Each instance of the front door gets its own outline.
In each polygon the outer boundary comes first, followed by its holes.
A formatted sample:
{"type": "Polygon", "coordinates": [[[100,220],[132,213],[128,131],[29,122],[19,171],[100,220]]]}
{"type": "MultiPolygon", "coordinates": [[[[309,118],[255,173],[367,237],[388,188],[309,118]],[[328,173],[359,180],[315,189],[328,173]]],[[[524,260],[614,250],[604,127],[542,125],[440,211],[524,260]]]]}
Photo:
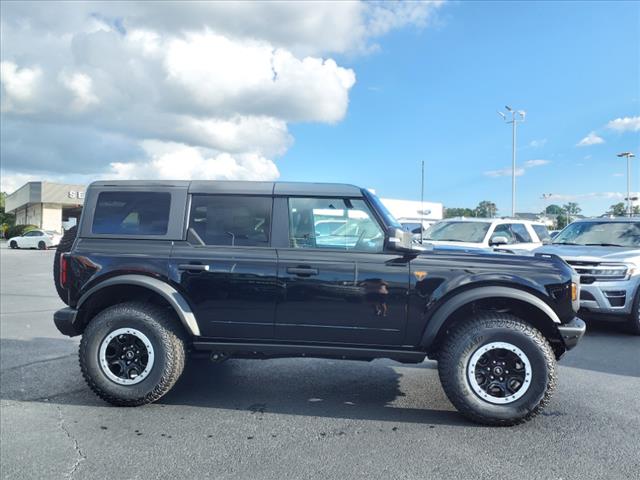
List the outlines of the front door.
{"type": "Polygon", "coordinates": [[[202,336],[214,338],[240,338],[245,340],[273,338],[273,328],[276,300],[278,292],[277,275],[277,253],[270,245],[272,198],[263,196],[217,195],[192,195],[187,241],[176,243],[173,248],[170,264],[170,275],[180,284],[195,312],[202,336]]]}
{"type": "Polygon", "coordinates": [[[384,236],[382,228],[363,199],[337,198],[312,198],[290,197],[284,208],[288,208],[289,248],[278,248],[278,278],[284,288],[284,292],[277,305],[275,330],[276,339],[293,341],[397,346],[403,343],[407,316],[407,293],[409,285],[409,265],[400,255],[384,252],[384,236]],[[327,229],[327,224],[336,227],[327,229]]]}

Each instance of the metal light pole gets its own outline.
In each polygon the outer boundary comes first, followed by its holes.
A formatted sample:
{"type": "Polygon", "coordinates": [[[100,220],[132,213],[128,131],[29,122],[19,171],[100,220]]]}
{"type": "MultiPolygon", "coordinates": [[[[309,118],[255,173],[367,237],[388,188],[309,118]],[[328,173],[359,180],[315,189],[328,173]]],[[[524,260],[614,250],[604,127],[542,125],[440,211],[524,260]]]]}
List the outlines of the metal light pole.
{"type": "Polygon", "coordinates": [[[508,119],[507,115],[499,111],[497,112],[503,119],[505,123],[512,124],[512,217],[515,218],[516,208],[516,138],[517,122],[523,123],[525,120],[526,112],[522,110],[517,111],[508,106],[504,106],[511,115],[511,120],[508,119]]]}
{"type": "Polygon", "coordinates": [[[422,245],[423,241],[424,219],[424,160],[422,160],[421,165],[421,214],[420,219],[421,217],[420,228],[420,242],[422,245]]]}
{"type": "Polygon", "coordinates": [[[631,179],[630,158],[636,157],[632,152],[623,152],[616,155],[620,158],[626,157],[627,165],[627,213],[630,218],[633,214],[632,203],[630,194],[631,186],[631,179]]]}

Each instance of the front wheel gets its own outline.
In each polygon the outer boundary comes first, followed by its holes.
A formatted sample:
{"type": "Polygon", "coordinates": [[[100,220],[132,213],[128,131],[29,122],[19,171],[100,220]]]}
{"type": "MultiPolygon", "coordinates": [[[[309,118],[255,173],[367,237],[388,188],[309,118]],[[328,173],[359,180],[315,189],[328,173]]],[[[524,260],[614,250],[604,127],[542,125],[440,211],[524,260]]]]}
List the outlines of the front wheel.
{"type": "Polygon", "coordinates": [[[627,322],[629,332],[635,335],[640,335],[640,290],[636,295],[636,297],[633,305],[633,309],[631,314],[628,318],[628,324],[627,322]]]}
{"type": "Polygon", "coordinates": [[[163,307],[135,302],[127,302],[107,308],[93,318],[84,332],[80,344],[79,354],[82,373],[90,388],[105,401],[118,406],[138,406],[156,401],[171,389],[182,373],[185,361],[185,345],[182,327],[174,314],[163,307]]]}
{"type": "Polygon", "coordinates": [[[10,242],[10,248],[13,249],[17,249],[18,247],[17,243],[15,240],[10,242]]]}
{"type": "Polygon", "coordinates": [[[450,400],[463,415],[476,422],[489,425],[506,426],[526,422],[538,414],[549,401],[556,384],[556,361],[553,351],[544,336],[536,329],[513,315],[497,313],[485,313],[477,316],[459,325],[443,343],[439,358],[439,375],[444,390],[450,400]]]}

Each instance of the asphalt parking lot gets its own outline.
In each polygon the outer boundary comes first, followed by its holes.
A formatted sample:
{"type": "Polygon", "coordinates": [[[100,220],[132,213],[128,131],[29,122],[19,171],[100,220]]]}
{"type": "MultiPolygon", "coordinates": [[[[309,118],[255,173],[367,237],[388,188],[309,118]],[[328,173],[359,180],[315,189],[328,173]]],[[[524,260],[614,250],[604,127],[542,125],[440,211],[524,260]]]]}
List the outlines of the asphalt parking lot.
{"type": "Polygon", "coordinates": [[[52,312],[62,306],[51,282],[52,251],[10,251],[3,242],[0,251],[1,288],[0,353],[0,466],[2,478],[28,479],[33,478],[194,478],[285,479],[318,478],[354,479],[503,478],[574,479],[597,478],[640,478],[640,339],[611,326],[593,324],[583,342],[560,362],[559,388],[546,412],[526,425],[509,428],[492,428],[473,425],[457,414],[440,387],[434,362],[406,366],[390,361],[359,362],[310,359],[267,360],[232,360],[216,365],[194,360],[174,390],[156,404],[137,408],[117,408],[106,405],[89,391],[81,377],[77,359],[77,340],[60,336],[52,322],[52,312]]]}

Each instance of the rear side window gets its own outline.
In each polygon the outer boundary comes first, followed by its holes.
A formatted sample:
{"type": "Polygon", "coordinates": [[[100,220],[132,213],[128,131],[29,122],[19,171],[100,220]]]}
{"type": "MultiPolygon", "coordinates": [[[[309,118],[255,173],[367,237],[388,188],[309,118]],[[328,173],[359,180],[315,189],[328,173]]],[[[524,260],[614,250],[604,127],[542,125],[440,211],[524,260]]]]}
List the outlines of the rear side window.
{"type": "Polygon", "coordinates": [[[528,243],[532,242],[532,239],[524,224],[519,223],[511,224],[511,228],[514,235],[517,243],[528,243]]]}
{"type": "Polygon", "coordinates": [[[99,193],[93,218],[92,233],[97,234],[130,235],[163,235],[167,233],[171,200],[171,194],[167,192],[129,192],[115,191],[113,192],[103,192],[99,193]]]}
{"type": "Polygon", "coordinates": [[[549,241],[551,241],[551,237],[546,226],[533,224],[532,226],[537,235],[542,242],[549,241]]]}
{"type": "Polygon", "coordinates": [[[192,198],[188,238],[191,243],[222,246],[269,246],[270,236],[272,197],[224,195],[194,195],[192,198]]]}

